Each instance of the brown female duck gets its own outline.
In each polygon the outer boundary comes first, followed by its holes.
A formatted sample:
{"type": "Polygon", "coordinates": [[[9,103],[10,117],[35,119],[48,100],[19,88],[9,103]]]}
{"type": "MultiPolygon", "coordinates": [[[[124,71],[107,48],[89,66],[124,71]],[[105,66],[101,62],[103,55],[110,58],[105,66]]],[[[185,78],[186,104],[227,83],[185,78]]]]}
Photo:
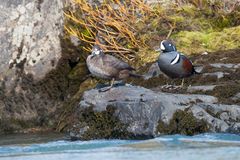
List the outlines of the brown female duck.
{"type": "Polygon", "coordinates": [[[113,56],[108,54],[104,54],[103,50],[101,49],[99,45],[94,45],[92,50],[92,54],[88,56],[86,61],[88,68],[92,75],[93,75],[100,78],[105,79],[111,80],[111,83],[109,87],[103,89],[105,90],[99,90],[101,91],[106,91],[112,88],[115,80],[123,80],[129,77],[142,77],[132,72],[136,69],[133,68],[125,62],[113,56]]]}

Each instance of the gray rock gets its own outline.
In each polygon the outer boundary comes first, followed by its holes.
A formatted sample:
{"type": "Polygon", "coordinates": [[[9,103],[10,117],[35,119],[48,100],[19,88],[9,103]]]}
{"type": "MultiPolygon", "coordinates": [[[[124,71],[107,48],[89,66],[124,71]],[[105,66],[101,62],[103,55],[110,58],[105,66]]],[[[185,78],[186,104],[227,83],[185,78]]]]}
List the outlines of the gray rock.
{"type": "Polygon", "coordinates": [[[187,92],[191,92],[202,91],[206,92],[207,91],[211,91],[217,86],[215,85],[206,85],[204,86],[190,86],[187,88],[187,92]]]}
{"type": "Polygon", "coordinates": [[[209,125],[210,123],[210,130],[213,132],[227,132],[229,128],[229,125],[225,122],[224,121],[219,119],[208,113],[208,112],[198,105],[193,105],[195,106],[191,107],[191,110],[193,114],[197,119],[204,120],[208,122],[209,125]]]}
{"type": "Polygon", "coordinates": [[[13,130],[20,127],[14,127],[17,125],[31,126],[30,121],[36,123],[41,123],[43,117],[48,115],[55,110],[58,102],[52,102],[50,96],[47,97],[49,93],[41,93],[40,90],[47,90],[43,84],[41,89],[33,83],[41,81],[50,71],[56,68],[58,62],[62,55],[62,51],[60,42],[60,38],[63,30],[63,10],[64,0],[34,0],[0,0],[0,49],[0,110],[2,111],[0,114],[1,121],[0,122],[0,133],[3,126],[10,128],[13,130]]]}
{"type": "Polygon", "coordinates": [[[0,69],[0,81],[7,77],[6,88],[11,87],[14,82],[18,77],[15,70],[19,70],[25,74],[32,74],[34,79],[38,80],[44,77],[48,72],[56,67],[52,62],[57,62],[61,56],[60,36],[62,32],[63,20],[63,0],[41,1],[20,0],[10,1],[0,0],[1,16],[0,32],[1,36],[0,41],[0,69]]]}
{"type": "Polygon", "coordinates": [[[210,66],[217,68],[225,68],[232,69],[236,69],[240,67],[240,64],[235,64],[229,63],[225,64],[227,63],[213,63],[215,64],[210,64],[210,66]]]}
{"type": "MultiPolygon", "coordinates": [[[[165,124],[169,124],[172,118],[174,113],[178,110],[183,110],[187,109],[193,114],[196,119],[200,120],[204,120],[210,126],[209,131],[214,132],[226,132],[230,131],[234,133],[238,133],[237,130],[239,129],[236,123],[240,123],[240,106],[236,105],[231,105],[215,104],[218,99],[212,96],[202,95],[170,94],[171,93],[156,92],[142,87],[132,86],[120,86],[112,88],[110,91],[104,92],[100,92],[96,89],[89,90],[84,92],[83,97],[78,106],[78,110],[83,110],[90,107],[93,107],[93,112],[101,112],[106,111],[106,106],[114,106],[115,110],[114,114],[122,123],[127,125],[127,131],[135,135],[139,135],[149,137],[153,136],[157,136],[156,129],[158,125],[159,120],[165,123],[165,124]],[[235,128],[234,130],[231,128],[235,128]]],[[[78,135],[79,137],[79,132],[74,133],[72,131],[70,135],[78,135]]],[[[89,132],[85,128],[84,129],[85,133],[89,132]]]]}
{"type": "Polygon", "coordinates": [[[229,123],[233,122],[237,122],[239,121],[240,123],[240,106],[236,105],[232,105],[216,104],[203,104],[205,105],[200,105],[200,107],[207,111],[211,114],[216,116],[218,118],[225,121],[225,122],[229,123]]]}
{"type": "Polygon", "coordinates": [[[202,72],[204,68],[204,66],[194,66],[195,71],[199,73],[203,73],[202,72]]]}
{"type": "Polygon", "coordinates": [[[240,92],[238,93],[231,98],[231,99],[235,101],[240,100],[240,92]]]}
{"type": "Polygon", "coordinates": [[[96,106],[95,107],[94,110],[101,111],[105,110],[108,105],[110,104],[114,104],[117,102],[122,102],[126,101],[128,103],[133,103],[134,105],[143,102],[150,101],[150,103],[153,103],[161,101],[170,105],[174,105],[174,107],[176,103],[177,108],[179,104],[183,104],[186,105],[191,102],[202,101],[202,102],[215,103],[217,102],[217,98],[213,97],[214,96],[199,95],[195,95],[175,94],[159,92],[157,93],[149,89],[143,88],[143,87],[127,85],[128,86],[121,86],[112,88],[110,91],[106,92],[100,92],[96,89],[94,89],[84,92],[83,96],[83,100],[78,104],[82,107],[88,107],[92,105],[96,106]]]}
{"type": "Polygon", "coordinates": [[[76,46],[78,46],[80,44],[80,40],[76,37],[74,36],[70,36],[70,39],[72,43],[76,46]]]}
{"type": "Polygon", "coordinates": [[[191,110],[196,118],[205,120],[206,121],[211,125],[211,128],[210,128],[212,132],[228,132],[239,133],[238,130],[238,126],[237,128],[236,123],[240,123],[240,106],[236,105],[228,105],[218,104],[198,103],[200,104],[195,104],[192,108],[191,106],[191,110]]]}
{"type": "Polygon", "coordinates": [[[240,133],[240,123],[237,123],[233,124],[231,128],[230,127],[229,131],[235,133],[240,133]]]}
{"type": "Polygon", "coordinates": [[[148,72],[144,75],[144,79],[147,80],[154,77],[158,77],[159,75],[163,74],[160,69],[157,63],[158,62],[154,63],[149,67],[148,72]]]}
{"type": "Polygon", "coordinates": [[[217,79],[221,79],[222,78],[226,75],[230,75],[230,73],[224,72],[214,72],[212,73],[204,73],[203,75],[204,77],[211,76],[217,77],[217,79]]]}
{"type": "Polygon", "coordinates": [[[222,67],[229,68],[233,68],[234,64],[230,64],[220,63],[213,63],[215,64],[210,64],[210,66],[217,68],[224,68],[222,67]]]}

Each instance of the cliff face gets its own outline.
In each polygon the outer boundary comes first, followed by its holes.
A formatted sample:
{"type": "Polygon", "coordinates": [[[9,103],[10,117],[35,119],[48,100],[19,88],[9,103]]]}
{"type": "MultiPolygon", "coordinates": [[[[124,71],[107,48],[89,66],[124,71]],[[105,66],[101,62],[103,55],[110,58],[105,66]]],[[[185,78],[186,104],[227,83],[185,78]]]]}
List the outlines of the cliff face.
{"type": "Polygon", "coordinates": [[[53,0],[49,1],[45,0],[14,0],[8,1],[4,0],[0,0],[0,36],[0,116],[0,133],[3,128],[6,130],[14,130],[22,128],[24,126],[30,126],[36,123],[40,124],[44,121],[43,116],[47,116],[53,112],[56,108],[56,102],[51,101],[50,93],[47,93],[48,90],[46,85],[42,82],[42,86],[38,84],[46,75],[46,74],[55,69],[61,57],[62,53],[60,37],[63,31],[63,0],[53,0]],[[44,112],[40,110],[45,110],[44,112]],[[44,115],[39,115],[40,113],[44,115]]]}

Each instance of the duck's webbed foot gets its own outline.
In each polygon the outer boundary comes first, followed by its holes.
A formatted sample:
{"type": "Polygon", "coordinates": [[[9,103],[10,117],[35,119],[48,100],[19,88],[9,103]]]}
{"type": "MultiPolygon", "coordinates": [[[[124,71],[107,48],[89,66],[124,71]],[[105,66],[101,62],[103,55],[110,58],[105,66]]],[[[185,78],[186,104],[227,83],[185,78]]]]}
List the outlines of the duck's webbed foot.
{"type": "Polygon", "coordinates": [[[171,90],[176,88],[176,86],[175,85],[171,85],[167,84],[160,87],[163,89],[171,90]]]}
{"type": "Polygon", "coordinates": [[[173,81],[169,84],[171,85],[167,84],[160,87],[163,89],[172,90],[184,89],[185,88],[184,83],[184,79],[182,79],[181,84],[182,85],[175,85],[177,84],[173,83],[173,81]]]}
{"type": "Polygon", "coordinates": [[[109,86],[109,84],[97,84],[95,88],[98,89],[104,88],[109,86]]]}
{"type": "Polygon", "coordinates": [[[116,81],[118,82],[113,85],[114,87],[125,86],[127,84],[123,81],[116,81]]]}
{"type": "Polygon", "coordinates": [[[176,90],[183,89],[183,86],[179,85],[167,85],[169,84],[161,86],[161,89],[164,90],[176,90]]]}
{"type": "Polygon", "coordinates": [[[105,92],[111,89],[113,87],[111,86],[107,86],[109,87],[105,87],[98,90],[100,92],[105,92]]]}

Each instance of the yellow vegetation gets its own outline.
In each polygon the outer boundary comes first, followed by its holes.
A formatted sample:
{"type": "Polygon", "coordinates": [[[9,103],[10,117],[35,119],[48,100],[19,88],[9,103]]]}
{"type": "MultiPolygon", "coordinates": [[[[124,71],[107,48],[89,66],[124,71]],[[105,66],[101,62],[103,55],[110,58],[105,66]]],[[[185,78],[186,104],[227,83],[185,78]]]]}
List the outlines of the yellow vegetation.
{"type": "Polygon", "coordinates": [[[129,60],[133,59],[135,57],[135,53],[142,47],[147,47],[144,40],[140,39],[138,33],[139,29],[137,24],[141,23],[145,24],[145,20],[152,14],[151,9],[147,4],[140,0],[128,0],[123,2],[119,0],[114,0],[104,1],[101,5],[92,4],[84,0],[74,0],[77,7],[77,11],[75,12],[69,10],[65,12],[68,22],[65,28],[70,35],[76,36],[82,41],[88,43],[84,47],[85,50],[90,51],[93,44],[98,43],[102,47],[105,52],[111,52],[118,53],[120,56],[129,60]]]}
{"type": "Polygon", "coordinates": [[[76,10],[70,9],[65,11],[66,20],[65,27],[68,34],[78,37],[81,42],[80,47],[89,52],[94,44],[99,44],[103,48],[104,52],[110,53],[129,61],[132,64],[138,66],[156,60],[159,53],[153,51],[158,46],[160,41],[167,38],[172,39],[176,44],[178,49],[188,54],[199,53],[206,51],[211,51],[224,50],[238,48],[240,43],[240,30],[239,26],[240,22],[240,7],[232,1],[227,3],[223,1],[193,0],[178,0],[178,3],[174,3],[170,4],[166,7],[159,3],[151,4],[147,4],[142,0],[106,0],[99,4],[92,4],[85,0],[73,0],[76,5],[76,10]]]}
{"type": "Polygon", "coordinates": [[[219,31],[215,32],[215,31],[207,33],[206,32],[192,31],[182,31],[172,37],[175,39],[177,46],[178,44],[178,49],[186,54],[199,53],[201,53],[205,51],[211,52],[221,50],[226,50],[231,49],[240,48],[240,26],[236,26],[238,27],[226,28],[221,31],[219,31]]]}

